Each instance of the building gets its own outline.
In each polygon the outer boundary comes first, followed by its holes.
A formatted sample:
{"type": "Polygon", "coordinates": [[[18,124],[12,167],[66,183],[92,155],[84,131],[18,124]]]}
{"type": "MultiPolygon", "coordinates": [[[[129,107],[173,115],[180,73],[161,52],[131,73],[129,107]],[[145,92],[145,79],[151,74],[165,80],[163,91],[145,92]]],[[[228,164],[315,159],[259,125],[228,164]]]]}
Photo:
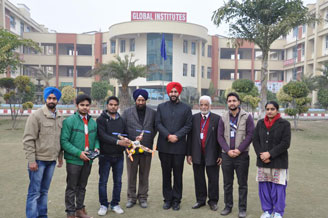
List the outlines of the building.
{"type": "MultiPolygon", "coordinates": [[[[151,99],[158,100],[163,98],[162,91],[164,86],[171,81],[178,81],[185,87],[190,87],[197,90],[199,94],[207,94],[211,82],[219,92],[231,87],[233,80],[245,78],[252,80],[259,84],[262,54],[259,48],[252,43],[244,42],[240,48],[233,47],[233,42],[227,38],[217,35],[209,35],[205,27],[187,22],[187,13],[131,11],[131,21],[120,23],[110,26],[108,32],[96,32],[80,34],[70,33],[48,33],[41,28],[37,29],[37,25],[33,26],[33,31],[20,32],[23,38],[31,39],[38,43],[42,49],[41,54],[29,49],[23,49],[22,56],[25,62],[23,67],[19,73],[25,75],[33,76],[36,69],[41,70],[51,76],[50,84],[57,87],[70,85],[80,91],[90,94],[91,84],[97,79],[89,73],[98,63],[107,63],[114,60],[115,55],[123,56],[132,54],[140,61],[136,63],[152,66],[151,71],[146,78],[139,78],[131,82],[129,86],[133,89],[142,87],[147,89],[151,94],[151,99]],[[163,33],[165,37],[168,60],[163,62],[161,57],[160,48],[163,33]]],[[[302,74],[318,74],[323,62],[328,59],[328,22],[326,21],[318,25],[302,26],[294,29],[288,36],[275,41],[271,48],[268,65],[269,71],[268,86],[271,91],[276,92],[281,88],[283,84],[295,79],[299,79],[302,74]]],[[[311,11],[315,11],[328,19],[328,0],[319,0],[316,4],[307,5],[311,11]]],[[[12,14],[9,9],[5,8],[6,20],[6,28],[9,28],[8,20],[12,14]]],[[[115,85],[117,94],[120,86],[114,80],[110,83],[115,85]]],[[[4,3],[12,6],[7,0],[4,3]]],[[[21,11],[27,10],[26,5],[21,11]]]]}

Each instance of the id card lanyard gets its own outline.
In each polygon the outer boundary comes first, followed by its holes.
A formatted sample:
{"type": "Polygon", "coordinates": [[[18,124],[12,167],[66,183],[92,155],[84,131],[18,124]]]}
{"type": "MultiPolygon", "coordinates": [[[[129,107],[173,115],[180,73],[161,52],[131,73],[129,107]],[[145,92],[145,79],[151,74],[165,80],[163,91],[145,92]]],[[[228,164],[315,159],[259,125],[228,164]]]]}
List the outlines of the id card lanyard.
{"type": "Polygon", "coordinates": [[[205,121],[202,126],[201,128],[200,139],[203,140],[204,135],[203,130],[204,132],[204,128],[208,119],[209,119],[210,113],[210,111],[206,120],[205,118],[205,121]]]}
{"type": "Polygon", "coordinates": [[[233,138],[235,137],[235,134],[237,130],[237,119],[233,122],[230,121],[230,137],[233,138]]]}

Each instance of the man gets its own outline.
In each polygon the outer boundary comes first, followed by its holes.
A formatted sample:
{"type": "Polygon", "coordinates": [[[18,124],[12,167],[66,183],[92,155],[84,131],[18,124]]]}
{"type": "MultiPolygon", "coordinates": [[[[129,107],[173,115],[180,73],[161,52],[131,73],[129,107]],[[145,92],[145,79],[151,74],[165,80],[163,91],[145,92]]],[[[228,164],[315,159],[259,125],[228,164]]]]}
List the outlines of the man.
{"type": "Polygon", "coordinates": [[[217,205],[219,197],[218,181],[219,177],[219,167],[221,163],[221,148],[217,140],[217,130],[220,116],[211,112],[210,107],[212,102],[209,96],[204,95],[200,97],[199,101],[200,109],[200,113],[194,114],[192,121],[192,129],[188,135],[188,140],[187,161],[189,165],[193,164],[194,178],[195,184],[196,202],[192,208],[197,209],[205,205],[207,197],[209,198],[208,203],[211,210],[215,211],[218,209],[217,205]],[[208,181],[208,192],[206,187],[205,168],[208,181]]]}
{"type": "Polygon", "coordinates": [[[28,161],[28,170],[30,182],[28,190],[26,205],[26,218],[47,217],[47,210],[48,192],[55,167],[57,157],[58,159],[58,167],[61,167],[63,163],[60,142],[60,135],[63,119],[62,114],[56,110],[56,106],[61,97],[61,92],[57,88],[51,87],[47,87],[44,91],[44,95],[45,105],[30,115],[26,123],[23,138],[23,143],[26,154],[26,158],[28,161]]]}
{"type": "Polygon", "coordinates": [[[221,211],[221,215],[227,215],[231,212],[233,205],[233,189],[234,171],[236,171],[239,187],[239,217],[241,218],[246,217],[247,201],[247,195],[248,187],[247,183],[248,179],[249,159],[249,146],[251,142],[254,129],[254,124],[252,116],[240,108],[240,99],[238,94],[232,92],[227,95],[227,103],[229,111],[222,116],[219,122],[218,133],[218,141],[222,148],[222,168],[224,183],[224,194],[225,208],[221,211]]]}
{"type": "MultiPolygon", "coordinates": [[[[140,135],[141,131],[145,131],[141,141],[141,144],[153,150],[153,141],[156,134],[155,123],[156,111],[146,106],[146,102],[148,98],[148,92],[143,89],[138,89],[133,92],[133,97],[135,101],[135,105],[125,110],[122,116],[125,123],[126,132],[130,140],[135,140],[140,135]]],[[[127,169],[128,183],[127,196],[128,200],[126,206],[127,208],[131,208],[135,205],[137,200],[142,208],[147,208],[147,201],[149,185],[149,175],[152,157],[152,154],[147,152],[141,152],[141,153],[137,150],[133,157],[133,161],[126,157],[127,169]],[[139,181],[138,194],[136,194],[136,185],[138,170],[139,172],[139,181]]]]}
{"type": "Polygon", "coordinates": [[[66,159],[67,183],[65,194],[65,202],[67,217],[72,218],[76,217],[83,218],[90,218],[86,212],[84,202],[86,192],[86,188],[92,165],[92,161],[87,157],[88,151],[94,151],[98,152],[99,146],[99,142],[97,136],[97,124],[88,113],[89,113],[91,103],[91,99],[88,95],[82,94],[76,97],[77,112],[64,120],[61,135],[61,145],[64,151],[64,158],[66,159]]]}
{"type": "Polygon", "coordinates": [[[184,163],[187,147],[186,140],[186,136],[191,129],[192,123],[192,115],[190,107],[179,100],[179,96],[182,91],[182,87],[180,83],[172,82],[167,85],[166,89],[170,100],[159,105],[157,109],[156,120],[156,127],[159,131],[158,144],[159,157],[161,162],[162,171],[164,204],[163,209],[167,210],[171,208],[176,211],[180,209],[180,204],[182,196],[182,178],[184,163]],[[173,188],[171,182],[172,172],[173,170],[173,188]]]}
{"type": "Polygon", "coordinates": [[[98,211],[98,215],[103,216],[107,213],[110,204],[112,210],[119,214],[125,213],[119,205],[122,183],[123,166],[124,160],[123,151],[126,150],[124,146],[128,146],[131,142],[128,140],[119,140],[117,135],[125,133],[125,128],[123,120],[118,112],[119,100],[116,96],[112,96],[107,99],[107,109],[102,112],[101,116],[97,118],[98,132],[100,143],[99,171],[99,196],[100,208],[98,211]],[[112,199],[110,203],[108,202],[107,191],[107,185],[110,169],[112,167],[113,179],[113,183],[112,199]]]}

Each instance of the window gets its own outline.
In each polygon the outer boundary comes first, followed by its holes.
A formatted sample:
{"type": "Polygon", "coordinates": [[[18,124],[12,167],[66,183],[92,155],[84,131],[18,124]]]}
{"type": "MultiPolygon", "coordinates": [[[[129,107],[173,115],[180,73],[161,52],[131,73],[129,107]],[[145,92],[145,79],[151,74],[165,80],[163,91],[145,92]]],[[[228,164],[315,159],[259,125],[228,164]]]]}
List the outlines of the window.
{"type": "MultiPolygon", "coordinates": [[[[325,19],[325,24],[328,24],[328,10],[326,10],[325,19]]],[[[314,23],[315,23],[315,22],[314,21],[314,23]]]]}
{"type": "Polygon", "coordinates": [[[102,43],[102,54],[107,54],[107,43],[102,43]]]}
{"type": "Polygon", "coordinates": [[[24,23],[22,21],[20,24],[20,34],[23,35],[24,31],[24,23]]]}
{"type": "Polygon", "coordinates": [[[328,49],[328,35],[326,35],[325,40],[325,48],[328,49]]]}
{"type": "Polygon", "coordinates": [[[111,52],[112,54],[116,53],[116,41],[112,40],[111,41],[111,52]]]}
{"type": "Polygon", "coordinates": [[[183,53],[188,53],[188,42],[189,41],[185,40],[183,42],[183,53]]]}
{"type": "Polygon", "coordinates": [[[130,39],[130,52],[134,52],[135,50],[135,39],[130,39]]]}
{"type": "Polygon", "coordinates": [[[188,71],[187,67],[188,65],[187,64],[183,64],[183,76],[187,76],[187,71],[188,71]]]}
{"type": "Polygon", "coordinates": [[[204,73],[205,67],[203,66],[201,66],[201,77],[204,78],[204,73]]]}
{"type": "Polygon", "coordinates": [[[196,53],[196,43],[194,42],[192,42],[191,47],[191,54],[195,55],[196,53]]]}
{"type": "Polygon", "coordinates": [[[207,70],[207,79],[211,79],[212,75],[210,74],[212,74],[212,70],[211,67],[208,67],[207,70]]]}
{"type": "Polygon", "coordinates": [[[125,52],[125,40],[121,40],[120,43],[120,52],[123,53],[125,52]]]}
{"type": "Polygon", "coordinates": [[[29,26],[26,27],[26,32],[31,32],[31,30],[29,26]]]}
{"type": "Polygon", "coordinates": [[[305,44],[302,44],[302,48],[301,46],[302,52],[302,56],[306,55],[305,54],[305,44]]]}
{"type": "Polygon", "coordinates": [[[293,58],[296,59],[297,57],[297,48],[295,45],[293,48],[293,58]]]}
{"type": "Polygon", "coordinates": [[[293,30],[293,37],[297,37],[298,33],[298,27],[294,27],[293,30]]]}
{"type": "Polygon", "coordinates": [[[202,56],[205,56],[205,43],[203,41],[202,46],[202,56]]]}
{"type": "Polygon", "coordinates": [[[303,24],[302,29],[303,35],[306,31],[306,24],[303,24]]]}
{"type": "Polygon", "coordinates": [[[191,67],[191,77],[195,77],[195,72],[196,66],[192,64],[191,67]]]}
{"type": "Polygon", "coordinates": [[[10,21],[10,26],[11,28],[15,28],[16,24],[15,17],[14,18],[11,14],[9,17],[10,21]]]}
{"type": "Polygon", "coordinates": [[[208,57],[212,57],[212,46],[210,45],[208,45],[208,50],[207,54],[208,52],[208,57]]]}

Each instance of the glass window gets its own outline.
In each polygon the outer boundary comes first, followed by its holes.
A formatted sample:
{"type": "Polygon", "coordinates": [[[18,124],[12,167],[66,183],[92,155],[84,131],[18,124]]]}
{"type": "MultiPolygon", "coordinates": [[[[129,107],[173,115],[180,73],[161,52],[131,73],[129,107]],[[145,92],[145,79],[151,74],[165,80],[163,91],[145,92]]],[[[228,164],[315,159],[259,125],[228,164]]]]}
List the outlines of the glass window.
{"type": "Polygon", "coordinates": [[[298,33],[298,27],[294,27],[293,30],[293,37],[297,37],[298,33]]]}
{"type": "Polygon", "coordinates": [[[207,70],[207,79],[211,79],[212,75],[212,71],[211,67],[208,67],[207,70]]]}
{"type": "Polygon", "coordinates": [[[192,42],[191,47],[191,54],[195,55],[196,53],[196,43],[194,42],[192,42]]]}
{"type": "Polygon", "coordinates": [[[192,64],[191,67],[191,77],[195,77],[196,66],[192,64]]]}
{"type": "Polygon", "coordinates": [[[112,40],[111,41],[111,52],[112,54],[116,53],[116,41],[112,40]]]}
{"type": "Polygon", "coordinates": [[[130,39],[130,52],[134,52],[135,50],[135,39],[130,39]]]}
{"type": "Polygon", "coordinates": [[[203,66],[201,66],[201,77],[204,78],[204,73],[205,67],[203,66]]]}
{"type": "Polygon", "coordinates": [[[24,23],[22,21],[20,24],[20,34],[23,35],[24,31],[24,23]]]}
{"type": "Polygon", "coordinates": [[[15,28],[16,24],[15,17],[11,15],[9,16],[10,22],[10,26],[11,28],[15,28]]]}
{"type": "Polygon", "coordinates": [[[303,24],[302,29],[303,35],[306,31],[306,24],[303,24]]]}
{"type": "Polygon", "coordinates": [[[125,40],[121,40],[120,43],[120,52],[123,53],[125,52],[125,40]]]}
{"type": "Polygon", "coordinates": [[[185,40],[183,42],[183,53],[188,53],[188,42],[189,41],[185,40]]]}
{"type": "Polygon", "coordinates": [[[297,47],[295,45],[293,48],[293,58],[297,58],[297,47]]]}
{"type": "Polygon", "coordinates": [[[212,46],[210,45],[208,45],[208,50],[207,54],[208,52],[208,57],[212,57],[212,46]]]}
{"type": "Polygon", "coordinates": [[[328,35],[326,35],[325,40],[325,48],[328,49],[328,35]]]}
{"type": "Polygon", "coordinates": [[[187,74],[188,68],[187,70],[188,66],[187,64],[183,64],[183,76],[187,76],[187,74]]]}
{"type": "Polygon", "coordinates": [[[31,32],[31,30],[29,26],[26,27],[26,32],[31,32]]]}
{"type": "Polygon", "coordinates": [[[102,43],[102,54],[107,54],[107,43],[102,43]]]}
{"type": "Polygon", "coordinates": [[[203,41],[202,46],[202,56],[205,56],[205,43],[203,41]]]}

